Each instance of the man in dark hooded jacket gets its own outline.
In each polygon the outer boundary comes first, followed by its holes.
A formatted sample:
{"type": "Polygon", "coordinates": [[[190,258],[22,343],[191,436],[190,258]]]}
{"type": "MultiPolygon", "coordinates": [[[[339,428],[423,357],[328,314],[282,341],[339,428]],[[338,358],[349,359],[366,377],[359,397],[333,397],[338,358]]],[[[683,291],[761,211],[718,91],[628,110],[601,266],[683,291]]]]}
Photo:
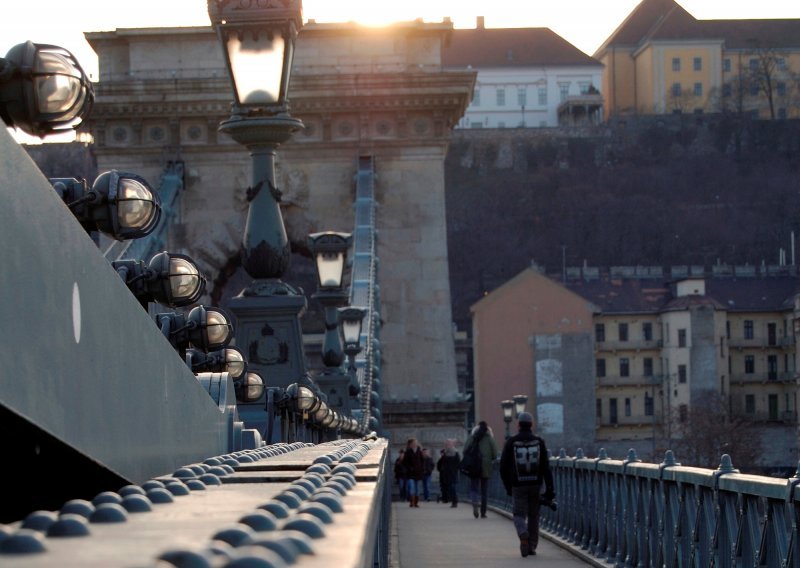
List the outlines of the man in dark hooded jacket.
{"type": "Polygon", "coordinates": [[[554,498],[553,481],[549,466],[548,454],[544,440],[532,432],[533,423],[532,414],[523,411],[518,417],[519,433],[507,440],[501,455],[500,474],[507,493],[512,497],[512,511],[515,528],[520,541],[521,556],[535,555],[538,542],[539,508],[542,501],[552,502],[554,498]]]}

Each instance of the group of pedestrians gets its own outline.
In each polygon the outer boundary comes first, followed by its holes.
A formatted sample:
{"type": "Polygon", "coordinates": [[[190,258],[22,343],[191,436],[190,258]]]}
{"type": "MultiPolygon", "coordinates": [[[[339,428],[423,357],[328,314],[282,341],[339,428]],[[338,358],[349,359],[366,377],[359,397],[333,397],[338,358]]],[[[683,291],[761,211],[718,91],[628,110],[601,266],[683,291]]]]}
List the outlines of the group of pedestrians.
{"type": "MultiPolygon", "coordinates": [[[[491,429],[484,420],[473,428],[463,445],[463,456],[456,450],[456,440],[447,439],[434,468],[439,472],[441,501],[455,508],[458,504],[457,484],[460,472],[467,470],[467,455],[472,456],[476,447],[479,452],[476,465],[469,472],[469,493],[474,518],[487,518],[488,488],[494,462],[499,458],[499,473],[506,492],[511,498],[514,527],[519,539],[521,557],[535,555],[538,543],[539,511],[542,504],[554,505],[555,494],[545,441],[533,433],[533,419],[531,413],[523,412],[518,415],[518,433],[506,440],[500,455],[491,429]]],[[[420,493],[426,502],[430,500],[430,479],[435,465],[428,450],[420,448],[415,438],[410,438],[394,463],[394,475],[399,487],[401,500],[408,501],[410,507],[419,507],[420,493]]]]}

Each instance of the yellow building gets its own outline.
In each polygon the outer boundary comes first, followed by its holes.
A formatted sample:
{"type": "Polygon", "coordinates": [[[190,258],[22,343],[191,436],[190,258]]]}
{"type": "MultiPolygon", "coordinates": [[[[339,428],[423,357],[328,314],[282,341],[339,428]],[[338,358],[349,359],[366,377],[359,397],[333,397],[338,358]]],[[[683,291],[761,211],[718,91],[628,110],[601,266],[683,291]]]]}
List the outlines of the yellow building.
{"type": "Polygon", "coordinates": [[[789,465],[797,456],[797,335],[794,322],[800,320],[800,279],[793,267],[720,267],[708,272],[699,267],[618,267],[603,271],[589,268],[575,269],[560,283],[529,268],[473,305],[473,345],[475,356],[476,408],[499,424],[500,400],[518,392],[529,396],[529,407],[544,436],[569,450],[606,447],[616,457],[634,447],[641,456],[656,456],[682,435],[686,425],[712,402],[721,406],[708,412],[723,411],[731,420],[750,422],[764,440],[763,463],[789,465]],[[563,408],[563,421],[551,419],[555,402],[563,408]],[[593,396],[594,412],[585,405],[593,396]],[[585,434],[593,424],[594,436],[585,434]]]}
{"type": "Polygon", "coordinates": [[[605,98],[606,118],[613,115],[717,112],[731,112],[764,119],[797,118],[800,114],[800,19],[746,20],[697,20],[673,0],[643,0],[600,47],[593,56],[604,64],[602,88],[605,98]]]}

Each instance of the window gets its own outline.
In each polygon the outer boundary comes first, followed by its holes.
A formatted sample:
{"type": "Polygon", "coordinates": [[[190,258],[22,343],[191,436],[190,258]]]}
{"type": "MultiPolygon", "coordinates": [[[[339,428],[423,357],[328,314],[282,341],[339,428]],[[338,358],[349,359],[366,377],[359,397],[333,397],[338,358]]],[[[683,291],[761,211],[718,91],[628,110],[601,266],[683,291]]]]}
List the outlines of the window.
{"type": "Polygon", "coordinates": [[[617,403],[617,398],[609,398],[609,424],[618,424],[617,403]]]}
{"type": "Polygon", "coordinates": [[[496,104],[501,107],[505,106],[505,88],[503,87],[499,87],[496,91],[496,104]]]}
{"type": "Polygon", "coordinates": [[[624,410],[626,418],[631,416],[631,399],[629,398],[625,398],[624,403],[624,410]]]}
{"type": "Polygon", "coordinates": [[[568,97],[569,93],[569,88],[570,84],[568,83],[559,83],[559,87],[560,99],[563,102],[568,97]]]}
{"type": "Polygon", "coordinates": [[[731,70],[731,62],[730,58],[724,58],[723,61],[723,71],[726,72],[730,72],[731,70]]]}
{"type": "Polygon", "coordinates": [[[702,58],[700,57],[694,57],[693,60],[693,70],[696,71],[701,71],[702,69],[702,58]]]}
{"type": "Polygon", "coordinates": [[[745,320],[743,325],[744,327],[744,339],[754,339],[754,326],[752,320],[745,320]]]}
{"type": "Polygon", "coordinates": [[[685,404],[681,404],[679,407],[679,420],[683,423],[687,421],[688,417],[688,406],[685,404]]]}
{"type": "Polygon", "coordinates": [[[643,375],[650,378],[653,374],[653,359],[648,357],[643,359],[643,375]]]}
{"type": "Polygon", "coordinates": [[[722,85],[722,96],[725,97],[730,97],[732,93],[732,89],[730,83],[726,83],[722,85]]]}
{"type": "Polygon", "coordinates": [[[755,395],[751,394],[747,394],[745,397],[745,412],[748,414],[755,414],[755,395]]]}
{"type": "Polygon", "coordinates": [[[680,58],[676,57],[672,58],[672,71],[676,71],[677,72],[681,70],[681,62],[680,58]]]}
{"type": "Polygon", "coordinates": [[[537,88],[538,103],[541,107],[547,105],[547,90],[546,86],[541,86],[537,88]]]}
{"type": "Polygon", "coordinates": [[[470,122],[470,128],[479,129],[479,128],[483,128],[483,123],[479,121],[474,121],[470,122]]]}
{"type": "Polygon", "coordinates": [[[678,382],[684,385],[687,381],[687,369],[686,365],[678,365],[678,382]]]}
{"type": "Polygon", "coordinates": [[[628,341],[628,324],[626,323],[620,323],[618,324],[618,328],[619,340],[622,341],[628,341]]]}
{"type": "Polygon", "coordinates": [[[584,95],[588,94],[591,83],[587,82],[579,82],[579,90],[580,94],[584,95]]]}
{"type": "Polygon", "coordinates": [[[596,359],[596,377],[606,377],[606,363],[605,359],[596,359]]]}
{"type": "Polygon", "coordinates": [[[630,375],[629,368],[629,358],[619,358],[619,369],[620,377],[627,377],[630,375]]]}
{"type": "Polygon", "coordinates": [[[473,99],[472,104],[477,107],[480,106],[481,102],[481,98],[480,96],[481,92],[479,86],[474,89],[473,95],[473,99]]]}
{"type": "Polygon", "coordinates": [[[678,329],[678,347],[685,347],[687,346],[686,335],[686,329],[678,329]]]}
{"type": "Polygon", "coordinates": [[[671,90],[672,95],[673,97],[677,97],[681,96],[681,91],[682,91],[680,83],[673,83],[671,90]]]}
{"type": "Polygon", "coordinates": [[[694,85],[694,96],[701,97],[703,94],[703,84],[700,82],[695,82],[694,85]]]}
{"type": "Polygon", "coordinates": [[[744,359],[745,373],[748,374],[752,374],[755,372],[754,367],[754,355],[745,355],[744,359]]]}
{"type": "Polygon", "coordinates": [[[644,400],[644,410],[645,416],[654,416],[654,398],[647,393],[645,393],[644,400]]]}
{"type": "Polygon", "coordinates": [[[596,399],[596,415],[597,419],[601,419],[602,417],[602,399],[597,398],[599,399],[596,399]]]}
{"type": "Polygon", "coordinates": [[[652,332],[652,323],[648,322],[644,322],[642,325],[642,333],[644,341],[652,341],[653,337],[652,332]]]}
{"type": "Polygon", "coordinates": [[[719,353],[721,358],[724,357],[724,337],[721,336],[719,340],[719,353]]]}
{"type": "Polygon", "coordinates": [[[523,86],[517,88],[517,96],[518,106],[523,107],[527,106],[527,97],[526,88],[523,86]]]}
{"type": "Polygon", "coordinates": [[[773,346],[777,346],[777,324],[773,322],[767,323],[767,335],[768,345],[773,346]]]}
{"type": "Polygon", "coordinates": [[[758,70],[759,64],[759,62],[757,58],[751,58],[749,61],[749,66],[750,70],[758,70]]]}
{"type": "Polygon", "coordinates": [[[768,404],[769,420],[778,420],[778,394],[768,394],[768,404]]]}
{"type": "Polygon", "coordinates": [[[759,93],[759,86],[756,82],[751,82],[749,88],[749,92],[751,96],[757,96],[759,93]]]}
{"type": "Polygon", "coordinates": [[[760,116],[759,114],[759,110],[758,109],[754,109],[750,111],[750,118],[753,120],[758,120],[760,116]]]}
{"type": "Polygon", "coordinates": [[[778,370],[777,355],[769,355],[767,359],[768,380],[772,381],[776,381],[778,378],[778,370]]]}
{"type": "Polygon", "coordinates": [[[605,342],[605,325],[602,323],[596,323],[595,326],[595,342],[605,342]]]}
{"type": "Polygon", "coordinates": [[[783,120],[787,119],[787,109],[783,107],[779,107],[777,110],[777,118],[783,120]]]}
{"type": "Polygon", "coordinates": [[[784,82],[778,82],[776,85],[776,92],[778,96],[782,97],[786,95],[786,83],[784,82]]]}
{"type": "Polygon", "coordinates": [[[730,321],[726,321],[726,338],[729,339],[730,339],[731,335],[731,328],[730,321]]]}
{"type": "Polygon", "coordinates": [[[498,124],[498,128],[505,128],[505,122],[503,121],[499,121],[498,124]]]}
{"type": "Polygon", "coordinates": [[[786,70],[787,68],[785,58],[781,57],[777,57],[779,58],[776,58],[776,67],[780,70],[786,70]]]}

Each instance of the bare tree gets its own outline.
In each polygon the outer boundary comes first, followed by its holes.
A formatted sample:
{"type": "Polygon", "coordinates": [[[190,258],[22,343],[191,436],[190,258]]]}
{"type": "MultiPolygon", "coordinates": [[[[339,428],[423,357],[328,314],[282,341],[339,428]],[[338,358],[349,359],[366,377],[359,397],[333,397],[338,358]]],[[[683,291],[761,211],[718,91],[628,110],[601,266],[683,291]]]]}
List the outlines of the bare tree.
{"type": "Polygon", "coordinates": [[[697,399],[690,408],[677,408],[671,414],[672,424],[672,439],[670,445],[682,465],[709,468],[713,469],[719,466],[721,455],[728,454],[732,457],[734,466],[743,471],[753,471],[757,464],[759,435],[747,422],[730,414],[727,409],[724,398],[715,392],[708,392],[697,399]]]}

